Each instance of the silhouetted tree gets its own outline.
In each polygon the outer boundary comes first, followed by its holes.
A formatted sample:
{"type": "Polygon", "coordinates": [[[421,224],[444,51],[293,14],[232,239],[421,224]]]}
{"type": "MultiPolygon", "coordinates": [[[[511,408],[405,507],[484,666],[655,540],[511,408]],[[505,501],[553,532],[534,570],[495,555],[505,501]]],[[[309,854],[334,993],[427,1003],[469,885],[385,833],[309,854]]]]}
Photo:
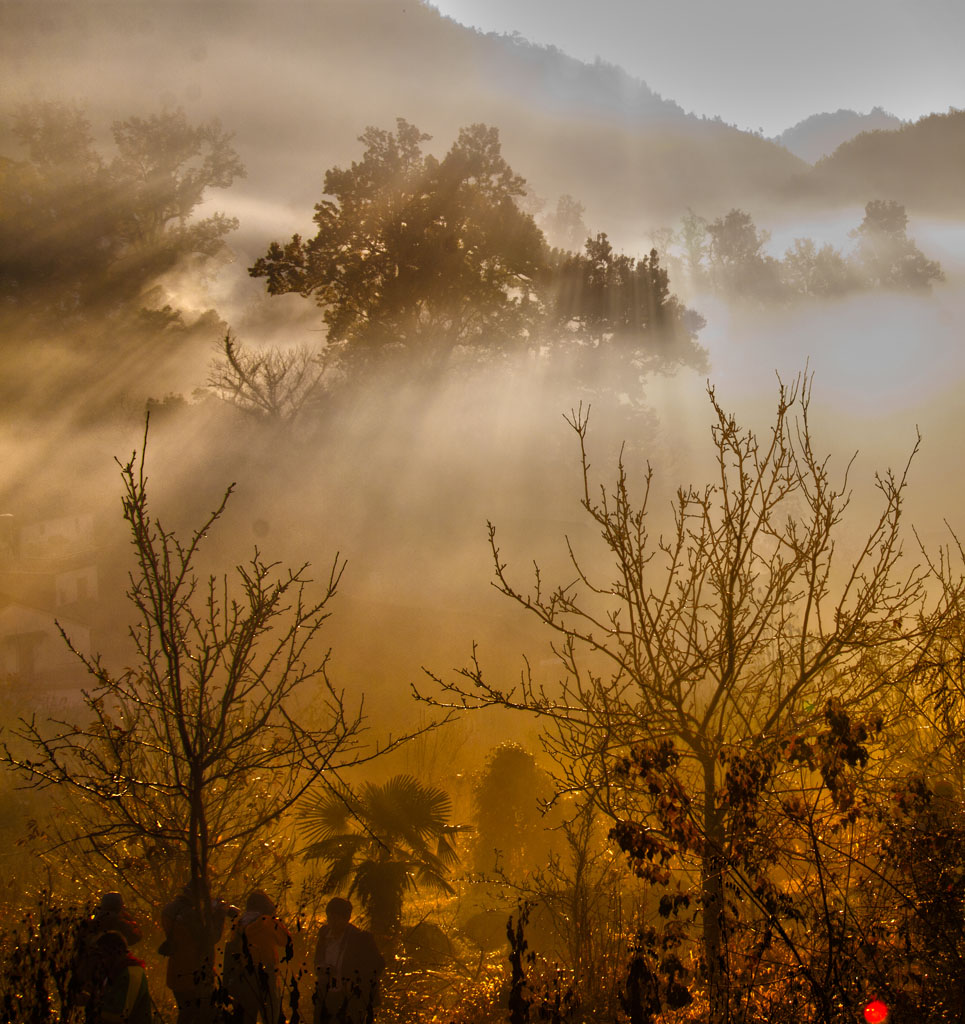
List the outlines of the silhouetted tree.
{"type": "Polygon", "coordinates": [[[724,217],[716,220],[706,228],[709,237],[708,254],[710,274],[714,287],[733,298],[751,298],[764,301],[772,299],[779,293],[780,284],[776,262],[763,251],[770,237],[768,232],[758,230],[747,212],[734,208],[724,217]]]}
{"type": "Polygon", "coordinates": [[[271,347],[257,351],[241,346],[228,331],[222,340],[221,355],[213,365],[208,385],[219,397],[258,419],[292,425],[320,403],[325,392],[325,363],[321,354],[304,345],[283,350],[271,347]]]}
{"type": "Polygon", "coordinates": [[[117,121],[111,129],[116,153],[108,159],[96,148],[90,123],[80,107],[47,102],[23,107],[13,118],[12,133],[26,151],[26,161],[0,160],[0,189],[5,211],[0,228],[0,294],[19,311],[45,311],[60,317],[86,317],[104,310],[152,304],[146,293],[160,275],[191,258],[208,258],[222,250],[225,236],[237,227],[237,221],[218,213],[198,219],[192,216],[211,188],[226,188],[245,172],[227,134],[215,120],[192,126],[181,110],[117,121]]]}
{"type": "Polygon", "coordinates": [[[872,288],[927,289],[933,281],[943,280],[944,276],[938,263],[926,259],[917,246],[906,234],[907,218],[904,206],[894,201],[874,200],[866,203],[864,221],[850,234],[857,242],[855,256],[860,268],[872,288]]]}
{"type": "Polygon", "coordinates": [[[552,783],[548,776],[540,770],[533,755],[516,743],[503,743],[491,751],[474,787],[475,818],[477,829],[475,848],[475,867],[478,872],[490,872],[497,866],[511,878],[517,877],[526,867],[528,856],[534,853],[544,827],[539,802],[547,800],[552,796],[552,783]]]}
{"type": "Polygon", "coordinates": [[[663,226],[651,229],[650,236],[652,244],[650,249],[658,252],[664,268],[672,279],[680,281],[684,271],[684,265],[678,253],[678,247],[680,240],[678,233],[671,227],[663,226]]]}
{"type": "Polygon", "coordinates": [[[706,270],[703,262],[708,250],[707,223],[705,219],[699,216],[689,207],[687,213],[680,222],[679,237],[687,270],[692,283],[698,285],[706,278],[706,270]]]}
{"type": "Polygon", "coordinates": [[[239,157],[231,145],[232,136],[215,121],[192,125],[180,109],[144,118],[134,117],[115,123],[112,132],[117,154],[111,164],[111,174],[116,184],[122,269],[142,280],[171,268],[188,255],[213,256],[223,249],[225,236],[238,227],[238,220],[216,213],[198,220],[190,219],[210,188],[226,188],[245,173],[239,157]]]}
{"type": "Polygon", "coordinates": [[[458,346],[497,348],[519,344],[531,320],[533,281],[545,260],[545,243],[531,216],[521,212],[515,201],[524,194],[524,182],[502,158],[497,130],[479,123],[463,129],[442,161],[421,151],[427,136],[401,118],[394,133],[370,127],[359,139],[366,147],[362,158],[348,169],[332,168],[325,175],[325,197],[316,206],[317,235],[307,241],[296,235],[284,246],[274,243],[249,271],[254,277],[265,277],[271,295],[293,292],[313,297],[322,309],[330,346],[340,346],[347,357],[367,357],[402,349],[413,361],[436,362],[458,346]]]}
{"type": "Polygon", "coordinates": [[[479,124],[462,129],[455,143],[441,161],[421,150],[429,137],[401,118],[394,133],[370,127],[359,139],[366,146],[362,158],[348,169],[334,168],[325,174],[325,198],[315,206],[316,235],[307,241],[296,235],[285,246],[276,242],[248,271],[255,277],[264,277],[269,294],[297,293],[314,299],[323,310],[329,350],[348,367],[399,352],[411,367],[436,367],[452,357],[522,349],[553,354],[574,342],[596,348],[604,341],[636,365],[638,375],[656,366],[703,365],[704,354],[693,340],[704,321],[682,306],[670,292],[668,276],[655,251],[640,259],[615,254],[604,234],[588,240],[581,203],[563,195],[548,226],[587,251],[550,250],[532,217],[521,208],[530,202],[523,181],[502,158],[497,129],[479,124]]]}
{"type": "Polygon", "coordinates": [[[705,322],[698,314],[686,309],[670,291],[669,277],[656,250],[639,259],[614,251],[605,232],[587,240],[583,253],[555,252],[556,262],[549,279],[551,322],[557,335],[563,337],[568,330],[572,339],[593,348],[603,346],[636,359],[642,366],[679,363],[700,367],[704,366],[705,354],[693,339],[705,322]]]}
{"type": "Polygon", "coordinates": [[[516,688],[489,680],[476,657],[455,681],[432,676],[441,692],[437,702],[463,707],[495,705],[533,712],[547,723],[544,744],[555,757],[563,789],[594,793],[638,875],[660,886],[685,880],[688,861],[698,874],[702,960],[713,1023],[728,1020],[732,915],[729,894],[770,833],[769,819],[752,813],[753,795],[774,786],[773,751],[788,734],[816,720],[831,697],[847,712],[869,706],[888,692],[891,667],[902,662],[924,600],[923,573],[902,564],[901,529],[907,472],[877,477],[882,506],[848,562],[837,539],[850,498],[847,469],[838,483],[832,482],[827,460],[814,451],[809,424],[810,386],[781,384],[774,425],[765,437],[740,427],[711,394],[716,482],[677,491],[670,534],[651,533],[650,470],[644,472],[642,500],[632,500],[628,469],[621,460],[612,492],[590,484],[586,416],[576,412],[570,420],[579,442],[584,483],[581,502],[613,563],[612,573],[599,581],[571,545],[572,573],[560,586],[547,586],[538,567],[532,589],[515,585],[490,527],[496,587],[549,629],[564,676],[558,685],[544,687],[526,671],[516,688]]]}
{"type": "Polygon", "coordinates": [[[145,447],[122,466],[123,506],[136,561],[127,592],[135,617],[129,629],[137,660],[121,673],[71,647],[90,675],[92,688],[82,693],[84,711],[74,721],[22,719],[3,748],[3,760],[35,787],[54,786],[72,798],[71,811],[60,823],[60,837],[82,857],[105,863],[151,904],[187,877],[210,940],[216,930],[209,896],[213,878],[223,885],[270,871],[279,839],[270,832],[313,782],[374,752],[360,748],[361,713],[348,709],[327,676],[328,655],[314,650],[344,568],[337,557],[316,596],[304,566],[292,571],[266,561],[257,550],[247,565],[238,567],[235,578],[198,579],[195,564],[204,541],[225,510],[231,487],[208,518],[184,542],[150,515],[145,470],[145,447]]]}
{"type": "Polygon", "coordinates": [[[300,813],[301,831],[309,842],[304,857],[326,863],[323,889],[344,890],[357,895],[375,932],[384,936],[395,934],[401,922],[405,892],[421,887],[452,894],[447,875],[459,858],[452,839],[463,827],[450,824],[451,800],[442,789],[424,784],[408,775],[397,775],[383,784],[366,783],[356,792],[347,789],[325,792],[307,802],[300,813]]]}
{"type": "Polygon", "coordinates": [[[580,251],[591,234],[584,221],[585,206],[568,193],[559,197],[554,212],[544,217],[542,223],[550,244],[572,251],[580,251]]]}
{"type": "Polygon", "coordinates": [[[860,286],[860,277],[842,254],[829,243],[818,248],[811,238],[797,238],[787,251],[781,265],[781,275],[784,284],[791,293],[804,297],[829,298],[846,294],[860,286]]]}

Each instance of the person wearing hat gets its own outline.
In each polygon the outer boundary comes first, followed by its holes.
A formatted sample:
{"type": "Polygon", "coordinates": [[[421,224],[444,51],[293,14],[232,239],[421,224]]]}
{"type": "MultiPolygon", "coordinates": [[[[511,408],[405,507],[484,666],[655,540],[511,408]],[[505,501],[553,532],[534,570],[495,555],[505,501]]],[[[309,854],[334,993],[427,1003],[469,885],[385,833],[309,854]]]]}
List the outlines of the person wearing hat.
{"type": "Polygon", "coordinates": [[[93,912],[92,919],[93,928],[96,933],[117,932],[124,940],[128,948],[135,945],[142,939],[142,931],[139,924],[126,908],[122,894],[118,892],[109,892],[101,895],[100,899],[93,912]]]}
{"type": "Polygon", "coordinates": [[[281,1007],[280,965],[282,950],[291,957],[291,935],[277,916],[274,902],[262,890],[253,890],[247,898],[244,910],[234,923],[224,948],[223,971],[224,984],[233,1002],[237,1024],[255,1024],[260,1014],[264,1024],[278,1024],[281,1007]]]}
{"type": "Polygon", "coordinates": [[[380,976],[385,964],[372,935],[350,923],[352,904],[346,899],[336,896],[326,906],[326,923],[320,928],[314,959],[316,979],[314,1024],[333,1022],[340,1024],[371,1024],[378,1001],[380,976]]]}

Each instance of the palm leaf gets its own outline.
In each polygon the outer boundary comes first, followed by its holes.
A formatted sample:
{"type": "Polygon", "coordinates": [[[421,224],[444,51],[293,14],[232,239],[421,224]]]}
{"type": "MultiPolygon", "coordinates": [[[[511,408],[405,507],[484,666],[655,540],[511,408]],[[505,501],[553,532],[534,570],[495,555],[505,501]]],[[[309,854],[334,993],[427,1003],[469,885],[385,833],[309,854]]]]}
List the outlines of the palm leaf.
{"type": "Polygon", "coordinates": [[[305,848],[303,856],[308,860],[317,860],[334,861],[346,858],[354,858],[364,853],[370,844],[370,840],[365,835],[349,834],[340,834],[319,839],[305,848]]]}
{"type": "Polygon", "coordinates": [[[389,841],[393,845],[401,842],[413,849],[422,848],[445,828],[451,809],[450,797],[442,789],[424,785],[409,775],[397,775],[382,785],[367,784],[363,791],[362,800],[370,825],[375,832],[389,841]]]}
{"type": "Polygon", "coordinates": [[[306,840],[312,843],[352,831],[351,822],[358,817],[360,809],[359,799],[346,786],[334,790],[328,789],[319,793],[314,793],[306,799],[299,815],[299,830],[306,840]]]}
{"type": "Polygon", "coordinates": [[[356,793],[345,787],[311,796],[299,817],[300,832],[309,842],[304,852],[305,858],[326,861],[328,868],[324,880],[325,888],[342,889],[351,881],[349,892],[358,896],[373,922],[386,931],[396,926],[402,913],[403,895],[408,889],[422,887],[452,894],[446,875],[458,858],[452,837],[466,828],[447,824],[452,808],[448,794],[440,788],[427,785],[404,773],[381,784],[364,783],[356,793]]]}

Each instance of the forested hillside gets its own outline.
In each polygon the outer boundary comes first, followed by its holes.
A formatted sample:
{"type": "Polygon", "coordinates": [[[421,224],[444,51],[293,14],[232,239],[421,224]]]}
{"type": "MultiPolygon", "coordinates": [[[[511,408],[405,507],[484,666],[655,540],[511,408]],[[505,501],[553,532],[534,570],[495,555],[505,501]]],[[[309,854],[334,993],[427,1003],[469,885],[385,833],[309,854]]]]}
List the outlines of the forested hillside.
{"type": "Polygon", "coordinates": [[[827,202],[847,202],[869,193],[881,196],[902,196],[905,202],[924,213],[960,217],[965,215],[965,185],[960,170],[965,153],[965,111],[950,110],[944,114],[935,114],[895,130],[866,132],[845,143],[815,166],[810,187],[813,195],[827,202]]]}
{"type": "Polygon", "coordinates": [[[805,167],[779,146],[721,123],[690,116],[614,66],[589,65],[518,38],[483,35],[448,20],[423,3],[398,0],[329,0],[320,4],[287,4],[270,17],[259,4],[237,3],[227,21],[209,4],[179,5],[177,18],[138,6],[127,12],[105,4],[50,5],[43,19],[34,18],[24,5],[0,51],[17,77],[19,96],[66,93],[110,118],[124,116],[135,99],[139,105],[177,104],[201,119],[217,116],[236,133],[236,144],[248,170],[248,181],[236,194],[256,215],[267,201],[284,207],[310,199],[325,167],[346,158],[362,125],[390,126],[402,116],[433,136],[452,137],[464,123],[498,124],[508,157],[537,194],[552,203],[564,192],[580,196],[595,222],[612,231],[629,218],[640,230],[683,213],[688,205],[719,207],[776,199],[789,175],[805,167]],[[100,73],[94,79],[75,77],[76,61],[95,51],[100,73]],[[262,31],[269,16],[271,33],[262,31]]]}

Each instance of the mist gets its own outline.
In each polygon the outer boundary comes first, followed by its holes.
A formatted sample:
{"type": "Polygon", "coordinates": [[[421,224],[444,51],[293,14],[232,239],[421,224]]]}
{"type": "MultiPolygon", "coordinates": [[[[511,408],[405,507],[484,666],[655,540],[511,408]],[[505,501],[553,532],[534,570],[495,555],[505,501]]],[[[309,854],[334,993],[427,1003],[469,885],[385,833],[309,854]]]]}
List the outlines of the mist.
{"type": "MultiPolygon", "coordinates": [[[[623,440],[633,460],[652,462],[668,492],[695,479],[709,422],[705,388],[709,378],[725,403],[760,424],[767,422],[777,376],[787,381],[804,370],[814,375],[815,425],[839,458],[859,449],[865,476],[904,457],[920,428],[923,438],[912,497],[927,535],[938,528],[929,516],[958,519],[962,491],[946,470],[945,442],[960,429],[962,229],[954,222],[912,217],[910,232],[947,273],[931,294],[859,296],[803,308],[758,310],[671,278],[671,287],[709,321],[699,336],[710,370],[658,373],[614,396],[585,381],[574,383],[528,359],[441,379],[429,389],[395,380],[374,380],[333,416],[325,437],[268,439],[208,398],[197,405],[217,353],[219,329],[149,354],[133,340],[126,354],[112,356],[72,399],[44,409],[44,379],[75,376],[71,362],[84,363],[68,335],[43,349],[56,366],[31,366],[32,416],[7,416],[3,427],[5,508],[27,520],[52,507],[93,509],[105,525],[116,508],[115,456],[124,457],[139,444],[145,400],[185,402],[183,415],[154,410],[149,459],[158,502],[184,524],[210,506],[231,481],[238,486],[215,544],[231,559],[256,539],[282,561],[324,564],[339,551],[349,564],[331,634],[341,670],[368,693],[371,709],[400,713],[422,665],[459,665],[475,638],[515,636],[522,627],[491,590],[485,523],[492,520],[520,560],[561,551],[565,534],[583,529],[575,446],[563,416],[582,402],[593,406],[590,435],[602,481],[611,476],[623,440]],[[83,424],[85,406],[103,393],[123,395],[108,424],[83,424]]],[[[203,272],[183,268],[161,279],[165,300],[191,318],[211,310],[248,346],[319,344],[319,310],[293,295],[271,298],[245,271],[271,240],[309,231],[325,168],[357,159],[360,130],[405,116],[436,138],[428,147],[439,153],[458,127],[482,119],[501,127],[504,152],[538,198],[564,191],[587,199],[586,219],[629,251],[646,251],[645,233],[627,225],[671,223],[687,204],[712,217],[749,198],[776,256],[801,233],[842,246],[858,212],[834,202],[824,214],[780,213],[771,185],[710,195],[694,180],[696,196],[653,209],[654,196],[622,193],[607,177],[625,181],[625,166],[585,157],[550,169],[537,155],[543,133],[582,135],[594,98],[561,54],[572,97],[548,110],[542,85],[522,99],[534,111],[528,122],[512,110],[511,75],[495,79],[466,57],[547,62],[547,51],[473,34],[422,6],[355,0],[323,5],[285,4],[267,32],[263,7],[239,3],[226,20],[206,5],[3,4],[5,97],[8,110],[34,100],[68,100],[83,107],[102,145],[112,120],[180,106],[194,119],[218,117],[246,167],[246,178],[207,194],[195,217],[222,211],[240,220],[221,262],[203,272]],[[411,48],[391,45],[400,33],[411,48]]],[[[700,124],[667,99],[650,98],[649,121],[694,134],[700,124]]],[[[633,124],[625,110],[596,108],[609,119],[632,140],[633,124]]],[[[517,644],[500,642],[494,657],[510,673],[517,644]]],[[[4,151],[11,159],[22,155],[5,122],[4,151]]],[[[23,350],[4,353],[9,368],[28,358],[23,350]]]]}
{"type": "MultiPolygon", "coordinates": [[[[576,447],[563,416],[582,402],[593,406],[590,435],[602,481],[612,475],[622,441],[636,462],[651,461],[667,491],[698,479],[708,426],[707,379],[728,405],[760,424],[767,422],[777,377],[814,374],[815,426],[841,459],[859,449],[865,475],[904,457],[920,428],[924,440],[913,497],[929,536],[936,490],[943,495],[940,517],[957,520],[962,491],[945,470],[944,440],[961,426],[957,393],[963,370],[957,326],[963,311],[961,228],[932,218],[912,220],[910,232],[943,266],[947,279],[929,295],[882,294],[763,312],[692,286],[679,274],[670,286],[709,321],[698,340],[708,353],[709,373],[684,369],[654,376],[614,397],[525,359],[439,381],[430,389],[393,380],[373,380],[336,415],[322,438],[261,439],[255,426],[232,422],[210,397],[180,416],[155,411],[150,440],[150,469],[160,503],[183,525],[212,505],[229,483],[238,482],[216,549],[233,559],[256,540],[283,562],[325,564],[338,551],[349,561],[331,637],[340,668],[390,720],[407,706],[409,685],[423,666],[460,665],[474,640],[521,635],[521,625],[491,591],[485,523],[495,522],[507,547],[525,563],[535,555],[559,557],[566,534],[583,529],[576,447]]],[[[522,138],[505,79],[482,77],[465,55],[490,54],[500,41],[473,35],[425,8],[369,0],[316,6],[285,4],[266,35],[262,7],[241,3],[226,21],[205,5],[4,5],[7,106],[63,98],[82,106],[102,143],[112,120],[176,106],[198,119],[216,117],[232,136],[247,173],[227,190],[210,190],[195,217],[223,211],[241,222],[219,266],[174,271],[161,281],[166,300],[192,318],[213,309],[247,346],[319,344],[319,310],[295,296],[270,297],[245,271],[271,240],[309,231],[324,169],[357,158],[360,130],[405,116],[438,138],[428,146],[438,152],[458,126],[482,119],[501,127],[504,152],[535,195],[598,196],[600,183],[618,197],[610,210],[589,205],[585,218],[629,251],[646,251],[643,233],[626,229],[635,217],[671,224],[680,207],[640,211],[640,195],[623,195],[606,181],[611,169],[621,181],[625,170],[587,160],[546,173],[522,138]],[[415,48],[401,50],[390,43],[398,32],[415,48]]],[[[77,426],[89,398],[76,389],[71,400],[43,411],[43,382],[80,360],[69,335],[44,352],[57,368],[30,367],[37,420],[7,417],[4,430],[5,507],[28,519],[51,507],[93,509],[105,525],[116,507],[116,456],[125,457],[140,441],[144,399],[195,402],[217,353],[218,331],[164,350],[137,347],[101,366],[88,385],[92,393],[125,394],[109,425],[77,426]]],[[[843,246],[859,212],[851,206],[804,218],[775,210],[767,187],[753,206],[775,257],[800,234],[843,246]]],[[[571,101],[548,111],[536,91],[530,132],[580,133],[587,94],[570,77],[571,101]]],[[[743,200],[747,189],[688,201],[710,217],[743,200]]],[[[652,101],[658,123],[684,116],[670,101],[652,101]]],[[[493,656],[511,674],[516,645],[500,642],[493,656]]],[[[543,61],[546,52],[535,49],[518,57],[543,61]]],[[[4,151],[16,158],[19,149],[8,134],[4,151]]]]}
{"type": "MultiPolygon", "coordinates": [[[[80,649],[119,673],[136,658],[125,595],[135,558],[121,506],[121,467],[143,450],[150,514],[186,538],[234,487],[225,510],[197,549],[202,574],[229,575],[254,552],[283,567],[303,566],[321,588],[333,564],[346,564],[316,649],[350,706],[364,705],[368,742],[384,744],[444,713],[413,698],[413,687],[446,703],[428,676],[453,680],[477,657],[488,684],[506,694],[527,678],[555,694],[566,672],[546,625],[499,591],[500,566],[525,591],[538,563],[545,585],[566,585],[575,576],[571,551],[593,577],[608,581],[614,561],[585,505],[615,487],[621,462],[634,500],[651,484],[652,532],[673,531],[676,490],[714,481],[713,395],[746,428],[768,437],[781,383],[811,382],[810,424],[815,448],[852,490],[843,537],[857,541],[881,508],[875,474],[902,470],[915,447],[904,514],[924,546],[935,549],[963,531],[965,489],[950,449],[964,431],[965,222],[960,184],[915,201],[947,169],[915,166],[908,126],[881,135],[909,160],[908,194],[881,194],[853,139],[814,166],[763,136],[683,109],[693,105],[603,59],[594,63],[519,38],[472,31],[420,0],[326,0],[322,3],[20,3],[0,2],[0,187],[19,197],[42,175],[16,118],[37,103],[81,113],[89,124],[91,204],[70,207],[95,272],[113,231],[124,239],[118,257],[103,255],[104,291],[62,286],[55,269],[3,285],[0,397],[0,648],[6,715],[70,708],[89,679],[81,666],[58,661],[47,678],[21,658],[26,632],[56,643],[55,616],[80,649]],[[564,290],[544,280],[581,264],[583,242],[606,235],[624,275],[668,272],[673,334],[649,325],[637,350],[610,345],[615,331],[573,328],[528,319],[511,345],[486,337],[474,348],[448,322],[423,350],[394,337],[379,350],[362,331],[339,338],[333,291],[311,288],[304,261],[285,256],[295,284],[271,295],[272,243],[305,245],[320,228],[326,171],[356,172],[367,127],[403,134],[397,117],[425,133],[426,168],[442,167],[462,128],[482,123],[498,128],[501,159],[526,182],[504,206],[555,255],[503,288],[515,315],[564,290]],[[168,213],[168,235],[180,241],[199,223],[224,236],[138,263],[128,258],[130,231],[94,186],[125,179],[115,123],[180,124],[226,133],[244,171],[202,190],[187,215],[168,213]],[[844,286],[831,296],[739,292],[729,286],[709,240],[702,267],[688,267],[682,225],[695,216],[710,232],[732,211],[745,211],[767,238],[758,256],[777,282],[787,251],[802,237],[838,251],[844,286]],[[305,354],[319,376],[311,398],[289,415],[256,415],[218,385],[228,338],[251,358],[305,354]],[[920,279],[902,287],[859,280],[862,216],[878,200],[901,206],[920,279]],[[553,210],[579,210],[575,242],[554,234],[553,210]],[[93,593],[76,587],[77,557],[96,567],[93,593]],[[577,424],[586,416],[587,492],[577,424]],[[68,599],[52,596],[66,574],[74,583],[68,599]],[[29,573],[54,575],[43,597],[29,573]]],[[[532,772],[549,772],[554,749],[537,717],[490,707],[345,775],[348,784],[382,783],[402,770],[449,789],[467,822],[499,745],[516,741],[533,757],[532,772]]],[[[467,880],[460,916],[504,902],[467,880]]],[[[533,839],[514,870],[543,868],[555,841],[533,839]]],[[[916,126],[960,143],[960,111],[916,126]]],[[[578,804],[579,784],[559,779],[554,818],[578,804]]],[[[563,931],[546,926],[541,941],[564,956],[563,931]]],[[[548,774],[528,786],[552,804],[548,774]]],[[[610,861],[614,836],[594,824],[610,861]]],[[[796,97],[782,127],[804,117],[796,97]]]]}

